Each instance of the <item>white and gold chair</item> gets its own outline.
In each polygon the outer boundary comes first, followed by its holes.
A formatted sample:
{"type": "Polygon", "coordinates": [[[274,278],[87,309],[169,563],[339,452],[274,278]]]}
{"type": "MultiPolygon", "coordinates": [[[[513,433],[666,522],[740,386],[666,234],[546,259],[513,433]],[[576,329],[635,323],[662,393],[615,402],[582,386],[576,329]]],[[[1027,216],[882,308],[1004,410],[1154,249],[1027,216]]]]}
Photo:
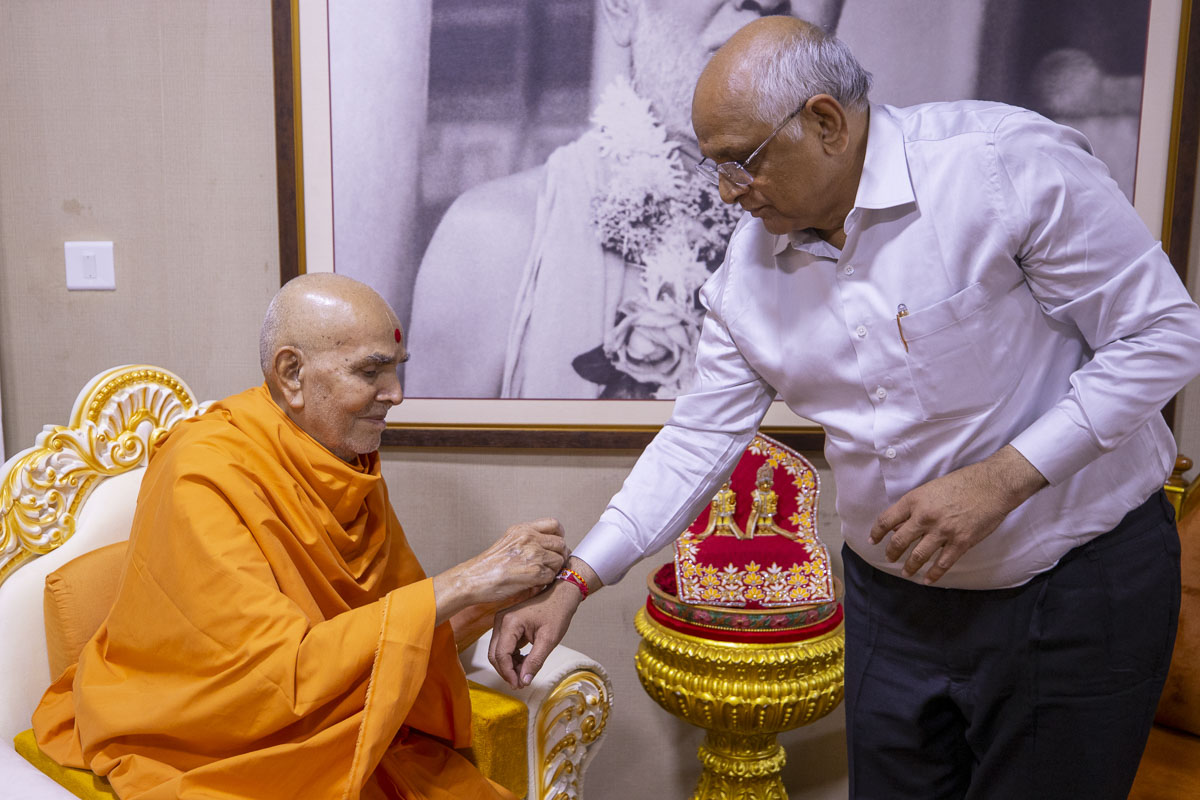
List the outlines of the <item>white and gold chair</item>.
{"type": "MultiPolygon", "coordinates": [[[[123,548],[100,549],[127,539],[149,446],[177,423],[206,409],[180,377],[150,365],[117,366],[93,378],[78,396],[68,425],[46,426],[34,445],[0,465],[0,735],[17,746],[0,745],[0,798],[115,797],[104,781],[83,770],[66,770],[41,760],[28,730],[31,713],[52,679],[51,667],[69,663],[106,614],[119,577],[123,548]],[[62,575],[86,575],[87,583],[63,587],[62,575]],[[80,605],[63,619],[63,605],[80,605]],[[53,779],[33,765],[40,761],[53,779]],[[51,629],[48,651],[47,623],[51,629]]],[[[529,800],[569,800],[582,797],[584,773],[604,734],[612,698],[611,684],[602,666],[584,654],[559,646],[529,688],[516,692],[506,686],[487,663],[487,636],[461,655],[472,690],[475,759],[485,773],[529,800]]]]}

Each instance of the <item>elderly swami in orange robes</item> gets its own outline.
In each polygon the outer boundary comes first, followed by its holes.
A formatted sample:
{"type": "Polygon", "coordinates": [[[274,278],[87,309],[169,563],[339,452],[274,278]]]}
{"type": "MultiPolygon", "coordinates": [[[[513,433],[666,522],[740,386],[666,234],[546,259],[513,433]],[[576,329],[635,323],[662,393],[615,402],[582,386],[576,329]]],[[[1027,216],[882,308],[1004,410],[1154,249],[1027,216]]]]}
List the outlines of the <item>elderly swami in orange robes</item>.
{"type": "Polygon", "coordinates": [[[178,424],[153,455],[143,481],[118,598],[108,618],[74,664],[50,687],[33,717],[38,743],[55,760],[104,775],[124,799],[209,798],[424,798],[449,800],[511,798],[453,749],[468,744],[470,707],[456,646],[482,633],[498,608],[550,582],[566,557],[561,528],[553,519],[513,526],[488,551],[433,578],[425,577],[392,511],[376,454],[388,409],[403,398],[396,369],[408,356],[392,310],[370,288],[342,276],[312,273],[283,286],[268,310],[259,347],[266,384],[221,401],[200,417],[178,424]]]}

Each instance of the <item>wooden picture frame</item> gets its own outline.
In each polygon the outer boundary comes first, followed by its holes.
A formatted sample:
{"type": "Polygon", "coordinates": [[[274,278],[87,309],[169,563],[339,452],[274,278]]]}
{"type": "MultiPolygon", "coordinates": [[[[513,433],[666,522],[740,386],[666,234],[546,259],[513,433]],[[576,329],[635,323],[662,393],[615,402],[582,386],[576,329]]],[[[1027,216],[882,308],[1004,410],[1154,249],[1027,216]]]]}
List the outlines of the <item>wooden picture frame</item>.
{"type": "MultiPolygon", "coordinates": [[[[333,269],[333,225],[328,0],[272,0],[276,95],[277,157],[281,283],[301,272],[333,269]]],[[[1134,204],[1151,230],[1161,230],[1164,247],[1185,282],[1195,192],[1200,123],[1200,30],[1192,13],[1194,0],[1152,0],[1139,132],[1134,204]]],[[[668,417],[670,401],[443,399],[409,398],[394,411],[383,444],[390,446],[564,448],[641,448],[668,417]]],[[[793,447],[806,450],[820,449],[825,438],[819,426],[797,417],[777,401],[764,422],[764,431],[793,447]]],[[[1174,402],[1164,412],[1173,420],[1174,402]]]]}

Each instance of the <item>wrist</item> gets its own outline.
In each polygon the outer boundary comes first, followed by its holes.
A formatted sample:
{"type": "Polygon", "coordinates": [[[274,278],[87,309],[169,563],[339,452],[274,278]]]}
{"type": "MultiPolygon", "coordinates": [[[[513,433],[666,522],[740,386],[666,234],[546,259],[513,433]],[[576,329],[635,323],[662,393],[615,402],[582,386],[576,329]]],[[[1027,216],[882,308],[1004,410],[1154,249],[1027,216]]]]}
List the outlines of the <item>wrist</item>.
{"type": "Polygon", "coordinates": [[[448,619],[473,604],[472,599],[466,589],[467,582],[462,580],[456,569],[451,569],[433,577],[432,581],[437,619],[439,623],[448,619]]]}
{"type": "Polygon", "coordinates": [[[569,605],[572,611],[580,605],[584,599],[584,595],[578,586],[557,577],[551,582],[550,592],[554,602],[569,605]]]}
{"type": "Polygon", "coordinates": [[[579,593],[579,602],[585,600],[592,590],[585,577],[578,571],[565,565],[555,577],[555,581],[558,582],[571,584],[579,593]]]}
{"type": "Polygon", "coordinates": [[[599,576],[588,563],[572,555],[563,566],[574,571],[587,583],[589,591],[589,595],[593,594],[605,585],[599,576]]]}
{"type": "Polygon", "coordinates": [[[1013,510],[1038,491],[1048,485],[1045,478],[1012,444],[1001,449],[991,460],[995,466],[991,482],[1004,490],[1009,511],[1013,510]]]}

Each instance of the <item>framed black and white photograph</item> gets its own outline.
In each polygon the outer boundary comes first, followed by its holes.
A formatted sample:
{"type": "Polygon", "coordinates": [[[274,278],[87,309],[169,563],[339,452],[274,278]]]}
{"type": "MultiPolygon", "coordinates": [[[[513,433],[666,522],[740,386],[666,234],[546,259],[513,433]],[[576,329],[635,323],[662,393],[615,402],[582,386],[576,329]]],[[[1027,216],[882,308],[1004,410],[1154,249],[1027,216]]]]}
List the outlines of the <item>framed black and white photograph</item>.
{"type": "MultiPolygon", "coordinates": [[[[1179,26],[1190,16],[1191,0],[979,0],[753,2],[746,0],[275,0],[282,275],[330,269],[368,282],[391,302],[407,332],[411,357],[404,374],[406,401],[392,412],[403,433],[389,430],[389,443],[638,446],[666,419],[672,398],[687,388],[702,312],[695,293],[720,260],[737,216],[691,168],[700,159],[690,128],[690,93],[702,66],[731,33],[762,13],[792,13],[838,34],[875,76],[871,101],[899,105],[977,97],[1025,106],[1082,131],[1153,232],[1166,231],[1179,166],[1173,156],[1180,136],[1195,136],[1195,121],[1180,120],[1179,26]]],[[[820,429],[775,403],[763,428],[809,448],[820,443],[820,429]]]]}

